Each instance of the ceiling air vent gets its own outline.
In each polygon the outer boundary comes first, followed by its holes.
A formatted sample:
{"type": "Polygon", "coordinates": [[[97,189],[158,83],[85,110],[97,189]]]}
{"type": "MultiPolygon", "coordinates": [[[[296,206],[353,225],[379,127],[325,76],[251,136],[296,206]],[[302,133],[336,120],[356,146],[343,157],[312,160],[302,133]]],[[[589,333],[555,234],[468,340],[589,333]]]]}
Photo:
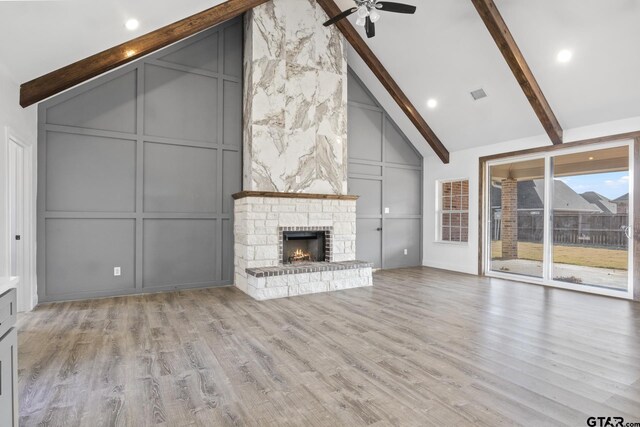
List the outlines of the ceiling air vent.
{"type": "Polygon", "coordinates": [[[487,97],[487,96],[486,92],[482,89],[479,89],[471,92],[471,97],[472,95],[473,99],[477,101],[478,100],[487,97]]]}

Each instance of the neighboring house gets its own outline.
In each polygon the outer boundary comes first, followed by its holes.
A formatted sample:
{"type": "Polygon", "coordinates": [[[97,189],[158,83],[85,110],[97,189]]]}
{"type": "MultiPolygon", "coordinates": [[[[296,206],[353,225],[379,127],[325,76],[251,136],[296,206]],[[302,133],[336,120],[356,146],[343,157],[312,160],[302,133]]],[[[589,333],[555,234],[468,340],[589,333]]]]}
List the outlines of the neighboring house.
{"type": "Polygon", "coordinates": [[[593,191],[589,191],[581,194],[582,197],[590,203],[598,207],[603,213],[607,213],[614,214],[618,213],[617,204],[604,196],[598,193],[593,191]]]}
{"type": "Polygon", "coordinates": [[[613,200],[613,201],[617,206],[617,213],[628,213],[629,211],[629,193],[626,194],[618,198],[613,200]]]}
{"type": "MultiPolygon", "coordinates": [[[[579,194],[562,181],[554,179],[553,194],[553,212],[554,242],[572,244],[593,244],[618,247],[626,243],[621,228],[627,221],[626,215],[627,211],[624,196],[613,201],[595,192],[579,194]]],[[[517,190],[517,224],[519,241],[542,242],[544,229],[543,207],[544,193],[544,180],[539,179],[518,182],[517,190]]],[[[502,202],[502,193],[500,185],[493,185],[491,193],[491,210],[493,226],[492,239],[501,240],[502,202]]]]}
{"type": "MultiPolygon", "coordinates": [[[[582,197],[561,180],[554,180],[553,203],[554,211],[561,211],[564,213],[588,213],[592,214],[603,213],[612,213],[603,209],[597,205],[582,197]]],[[[538,179],[539,180],[522,181],[518,182],[518,211],[538,211],[542,212],[543,208],[544,192],[544,180],[538,179]]],[[[492,186],[491,201],[492,210],[499,210],[502,204],[501,200],[502,194],[500,186],[492,186]]]]}

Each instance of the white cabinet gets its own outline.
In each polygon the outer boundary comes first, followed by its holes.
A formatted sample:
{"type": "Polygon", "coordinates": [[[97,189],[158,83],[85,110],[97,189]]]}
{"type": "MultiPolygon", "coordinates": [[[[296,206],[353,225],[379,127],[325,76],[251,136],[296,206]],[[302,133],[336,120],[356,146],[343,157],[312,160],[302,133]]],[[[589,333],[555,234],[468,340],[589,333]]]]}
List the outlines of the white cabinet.
{"type": "Polygon", "coordinates": [[[16,312],[16,292],[14,288],[0,295],[0,427],[13,427],[18,425],[17,384],[17,329],[15,328],[16,312]]]}

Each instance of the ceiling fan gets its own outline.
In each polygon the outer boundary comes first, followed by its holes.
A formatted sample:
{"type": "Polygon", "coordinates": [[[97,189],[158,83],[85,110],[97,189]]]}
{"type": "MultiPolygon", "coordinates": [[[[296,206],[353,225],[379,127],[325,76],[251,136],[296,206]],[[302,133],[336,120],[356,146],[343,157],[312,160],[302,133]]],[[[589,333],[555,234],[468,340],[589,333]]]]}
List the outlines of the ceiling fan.
{"type": "Polygon", "coordinates": [[[354,0],[357,6],[346,10],[325,22],[323,26],[329,26],[357,12],[357,16],[356,25],[364,27],[368,38],[375,37],[375,24],[380,18],[379,11],[391,12],[409,14],[413,14],[416,10],[415,6],[400,3],[374,0],[354,0]]]}

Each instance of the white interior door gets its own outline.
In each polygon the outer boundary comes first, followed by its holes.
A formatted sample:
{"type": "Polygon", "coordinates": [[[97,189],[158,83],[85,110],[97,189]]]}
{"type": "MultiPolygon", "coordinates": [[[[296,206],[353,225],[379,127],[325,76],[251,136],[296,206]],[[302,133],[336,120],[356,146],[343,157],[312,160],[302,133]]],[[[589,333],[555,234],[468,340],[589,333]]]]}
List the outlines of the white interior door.
{"type": "Polygon", "coordinates": [[[25,207],[25,149],[13,140],[9,138],[8,143],[8,185],[9,235],[9,275],[16,281],[16,285],[18,292],[18,307],[24,307],[25,264],[24,245],[25,207]]]}

